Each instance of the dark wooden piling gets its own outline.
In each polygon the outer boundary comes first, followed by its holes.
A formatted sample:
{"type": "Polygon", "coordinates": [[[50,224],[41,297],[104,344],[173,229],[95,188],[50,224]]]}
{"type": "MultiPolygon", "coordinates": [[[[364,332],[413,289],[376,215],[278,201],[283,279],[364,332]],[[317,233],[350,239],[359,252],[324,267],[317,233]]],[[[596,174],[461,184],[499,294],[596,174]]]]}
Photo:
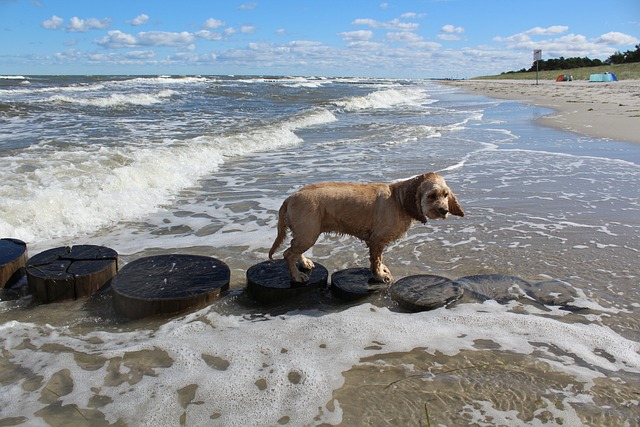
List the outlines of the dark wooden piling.
{"type": "Polygon", "coordinates": [[[0,288],[9,287],[16,283],[24,276],[26,264],[28,256],[26,243],[18,239],[4,238],[0,240],[0,288]]]}
{"type": "Polygon", "coordinates": [[[212,257],[176,254],[140,258],[124,266],[111,283],[114,307],[117,313],[130,319],[135,319],[153,315],[167,315],[176,314],[205,305],[220,296],[222,292],[228,290],[230,281],[230,269],[225,263],[212,257]]]}
{"type": "Polygon", "coordinates": [[[59,247],[45,251],[30,258],[27,263],[27,276],[29,292],[40,302],[45,303],[69,299],[75,299],[90,296],[103,286],[116,275],[118,266],[118,255],[116,251],[107,247],[92,245],[77,245],[72,247],[59,247]]]}

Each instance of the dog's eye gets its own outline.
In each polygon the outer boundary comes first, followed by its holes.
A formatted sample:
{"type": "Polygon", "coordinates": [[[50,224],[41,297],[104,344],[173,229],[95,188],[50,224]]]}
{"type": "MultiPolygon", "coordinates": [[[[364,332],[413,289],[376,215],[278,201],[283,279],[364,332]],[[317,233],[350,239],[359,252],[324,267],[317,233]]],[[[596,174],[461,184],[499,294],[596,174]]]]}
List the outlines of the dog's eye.
{"type": "Polygon", "coordinates": [[[437,197],[438,196],[434,193],[432,193],[428,195],[428,199],[431,200],[435,200],[437,197]]]}

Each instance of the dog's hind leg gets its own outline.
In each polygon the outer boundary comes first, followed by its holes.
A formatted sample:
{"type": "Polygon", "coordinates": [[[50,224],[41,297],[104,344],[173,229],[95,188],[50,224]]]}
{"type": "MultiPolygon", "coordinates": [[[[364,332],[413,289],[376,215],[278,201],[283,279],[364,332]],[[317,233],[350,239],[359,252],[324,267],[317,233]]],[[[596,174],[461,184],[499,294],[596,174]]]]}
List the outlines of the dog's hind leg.
{"type": "Polygon", "coordinates": [[[320,234],[306,235],[302,238],[298,237],[292,233],[294,237],[291,241],[291,245],[284,253],[284,259],[285,259],[293,281],[303,283],[309,281],[309,276],[298,269],[297,263],[300,263],[302,268],[310,270],[314,267],[314,263],[304,256],[303,253],[313,246],[320,234]]]}

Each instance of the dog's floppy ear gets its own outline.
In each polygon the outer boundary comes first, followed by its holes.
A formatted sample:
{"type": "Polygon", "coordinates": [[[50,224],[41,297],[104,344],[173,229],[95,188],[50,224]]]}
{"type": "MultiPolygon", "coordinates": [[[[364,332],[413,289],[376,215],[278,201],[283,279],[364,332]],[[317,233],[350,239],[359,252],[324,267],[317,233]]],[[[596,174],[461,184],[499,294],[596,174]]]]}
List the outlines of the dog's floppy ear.
{"type": "Polygon", "coordinates": [[[427,179],[427,175],[420,175],[398,184],[402,187],[402,198],[401,203],[405,211],[409,216],[423,224],[427,222],[427,216],[422,212],[421,201],[421,187],[427,179]]]}
{"type": "Polygon", "coordinates": [[[451,192],[449,192],[448,201],[448,209],[450,214],[462,217],[464,217],[464,212],[455,195],[451,192]]]}

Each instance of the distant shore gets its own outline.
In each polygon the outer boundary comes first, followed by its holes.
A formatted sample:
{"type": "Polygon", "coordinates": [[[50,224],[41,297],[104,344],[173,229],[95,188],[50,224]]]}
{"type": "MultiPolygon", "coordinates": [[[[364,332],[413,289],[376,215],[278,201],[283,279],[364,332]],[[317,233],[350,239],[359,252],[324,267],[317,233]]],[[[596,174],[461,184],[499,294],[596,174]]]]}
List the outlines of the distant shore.
{"type": "Polygon", "coordinates": [[[535,81],[525,80],[461,80],[441,82],[445,84],[458,87],[466,91],[496,98],[520,101],[533,105],[550,108],[556,111],[537,120],[540,124],[595,137],[631,142],[640,143],[640,80],[628,80],[606,83],[592,83],[585,81],[558,82],[552,81],[540,81],[537,86],[535,81]]]}

